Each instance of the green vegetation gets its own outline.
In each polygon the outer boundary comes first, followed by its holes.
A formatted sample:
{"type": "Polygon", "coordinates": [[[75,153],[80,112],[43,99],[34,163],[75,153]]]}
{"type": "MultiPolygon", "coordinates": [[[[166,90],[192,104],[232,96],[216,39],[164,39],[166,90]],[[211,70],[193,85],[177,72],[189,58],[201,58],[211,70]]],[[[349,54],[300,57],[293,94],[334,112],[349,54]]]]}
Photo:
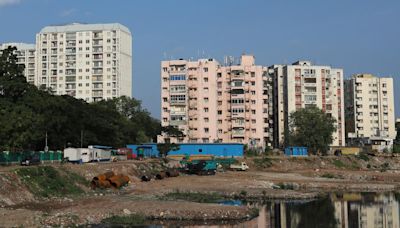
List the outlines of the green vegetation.
{"type": "Polygon", "coordinates": [[[279,183],[275,186],[277,186],[276,188],[284,190],[294,190],[295,188],[294,184],[290,183],[279,183]]]}
{"type": "Polygon", "coordinates": [[[358,154],[360,155],[356,155],[356,158],[366,161],[369,161],[370,160],[367,154],[363,153],[358,154]]]}
{"type": "Polygon", "coordinates": [[[123,97],[91,103],[65,95],[57,96],[48,88],[39,89],[35,86],[27,83],[23,73],[23,66],[16,64],[17,58],[14,54],[16,48],[9,47],[0,53],[0,151],[43,150],[45,143],[45,135],[48,134],[48,145],[50,150],[62,149],[66,146],[81,146],[81,135],[83,139],[83,146],[100,144],[116,147],[122,147],[129,143],[141,143],[148,142],[159,134],[161,129],[159,121],[151,117],[148,111],[142,108],[141,102],[133,98],[123,97]]]}
{"type": "Polygon", "coordinates": [[[321,177],[326,178],[335,178],[335,175],[330,173],[323,173],[325,174],[321,175],[321,177]]]}
{"type": "Polygon", "coordinates": [[[344,168],[346,165],[340,160],[334,160],[333,163],[337,168],[344,168]]]}
{"type": "Polygon", "coordinates": [[[291,113],[289,121],[289,127],[288,131],[289,137],[289,145],[294,146],[304,146],[308,148],[309,153],[314,154],[323,153],[321,154],[326,154],[329,149],[329,145],[333,142],[332,133],[336,130],[335,125],[336,120],[330,116],[329,116],[317,107],[313,106],[313,107],[301,109],[295,112],[291,113]]]}
{"type": "Polygon", "coordinates": [[[124,216],[115,215],[113,216],[102,220],[103,225],[104,224],[121,225],[126,225],[137,226],[144,225],[146,218],[144,215],[140,214],[132,214],[134,215],[124,216]]]}
{"type": "Polygon", "coordinates": [[[170,142],[166,143],[161,143],[157,144],[157,150],[159,151],[160,155],[163,155],[161,156],[166,157],[170,151],[174,151],[179,150],[180,146],[179,145],[174,143],[169,143],[170,142]]]}
{"type": "Polygon", "coordinates": [[[396,139],[394,140],[392,152],[395,153],[400,153],[400,124],[396,124],[396,130],[397,132],[396,139]]]}
{"type": "Polygon", "coordinates": [[[255,166],[260,169],[267,168],[272,166],[272,162],[271,159],[265,156],[264,156],[260,158],[254,158],[253,161],[255,166]]]}
{"type": "Polygon", "coordinates": [[[209,193],[189,192],[180,192],[178,189],[177,191],[169,193],[166,194],[161,197],[162,200],[181,200],[194,202],[203,203],[216,203],[226,198],[222,195],[214,192],[213,193],[209,193]]]}
{"type": "Polygon", "coordinates": [[[381,165],[381,170],[379,171],[383,172],[386,172],[390,167],[389,163],[385,162],[385,163],[381,165]]]}
{"type": "Polygon", "coordinates": [[[29,190],[32,193],[36,196],[43,197],[61,196],[72,195],[79,195],[85,192],[77,185],[79,184],[87,184],[88,182],[78,175],[74,173],[70,172],[66,172],[62,173],[58,171],[53,167],[49,166],[38,166],[36,167],[22,168],[16,169],[16,173],[21,179],[24,184],[29,190]]]}

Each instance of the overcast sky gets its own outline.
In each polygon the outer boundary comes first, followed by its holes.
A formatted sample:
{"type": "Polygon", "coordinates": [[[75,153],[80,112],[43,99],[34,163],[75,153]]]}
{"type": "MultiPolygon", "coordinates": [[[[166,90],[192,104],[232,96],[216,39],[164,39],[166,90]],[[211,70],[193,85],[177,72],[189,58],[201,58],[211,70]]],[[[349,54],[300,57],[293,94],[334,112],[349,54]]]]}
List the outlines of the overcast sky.
{"type": "Polygon", "coordinates": [[[43,26],[75,22],[88,23],[105,23],[118,22],[128,27],[133,35],[133,96],[143,101],[143,105],[151,112],[153,116],[159,118],[160,112],[160,61],[166,58],[212,57],[222,61],[225,55],[239,56],[243,53],[255,54],[257,64],[264,65],[291,63],[299,59],[310,60],[317,64],[343,68],[346,77],[356,73],[370,73],[382,76],[393,76],[395,83],[395,96],[396,116],[400,118],[400,0],[377,1],[373,0],[337,0],[325,1],[317,0],[293,1],[285,0],[276,1],[258,0],[201,0],[196,1],[180,0],[109,0],[0,0],[0,43],[9,42],[35,42],[35,35],[43,26]]]}

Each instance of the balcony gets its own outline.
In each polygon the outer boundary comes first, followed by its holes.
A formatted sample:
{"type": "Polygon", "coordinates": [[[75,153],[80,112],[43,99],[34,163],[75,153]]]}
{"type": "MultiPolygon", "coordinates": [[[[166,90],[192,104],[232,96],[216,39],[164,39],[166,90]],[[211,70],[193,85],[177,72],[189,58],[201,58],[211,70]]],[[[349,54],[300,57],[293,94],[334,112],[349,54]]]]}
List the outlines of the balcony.
{"type": "Polygon", "coordinates": [[[103,39],[103,37],[102,33],[95,33],[94,32],[93,37],[94,40],[103,39]]]}
{"type": "Polygon", "coordinates": [[[187,122],[184,120],[171,120],[170,123],[171,126],[177,126],[186,125],[187,122]]]}
{"type": "Polygon", "coordinates": [[[186,101],[184,99],[183,101],[179,100],[171,100],[170,103],[172,105],[186,105],[186,101]]]}
{"type": "Polygon", "coordinates": [[[94,41],[93,41],[92,45],[95,46],[103,46],[103,41],[101,40],[96,40],[94,41]]]}
{"type": "Polygon", "coordinates": [[[103,52],[103,48],[93,48],[93,53],[102,53],[103,52]]]}

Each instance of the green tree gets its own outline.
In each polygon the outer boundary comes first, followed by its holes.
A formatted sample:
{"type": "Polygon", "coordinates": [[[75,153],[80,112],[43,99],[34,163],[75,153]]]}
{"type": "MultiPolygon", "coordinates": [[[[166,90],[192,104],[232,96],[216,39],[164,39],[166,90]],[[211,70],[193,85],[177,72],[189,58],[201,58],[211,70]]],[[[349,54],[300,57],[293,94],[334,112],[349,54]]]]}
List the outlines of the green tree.
{"type": "Polygon", "coordinates": [[[176,151],[180,149],[180,146],[178,144],[172,143],[166,142],[168,143],[161,143],[157,144],[157,148],[161,156],[166,157],[170,151],[176,151]]]}
{"type": "Polygon", "coordinates": [[[333,140],[332,134],[336,129],[335,124],[336,120],[319,109],[314,106],[312,107],[298,110],[298,111],[291,113],[289,120],[289,144],[292,146],[303,146],[308,147],[309,152],[313,154],[317,154],[319,152],[325,155],[329,148],[329,146],[333,140]]]}
{"type": "Polygon", "coordinates": [[[67,95],[57,96],[49,89],[36,87],[27,83],[23,73],[23,66],[16,64],[15,48],[9,48],[0,52],[0,150],[16,151],[21,150],[43,150],[45,145],[45,135],[48,134],[48,145],[51,150],[62,149],[69,145],[77,147],[97,144],[123,148],[127,144],[148,142],[162,132],[159,120],[152,118],[149,112],[142,107],[140,101],[133,98],[122,97],[100,102],[88,103],[83,100],[77,99],[67,95]]]}
{"type": "Polygon", "coordinates": [[[26,92],[30,85],[26,83],[25,77],[23,73],[24,69],[24,65],[17,64],[17,56],[14,54],[17,49],[14,47],[9,47],[1,51],[0,60],[0,96],[11,99],[14,101],[22,96],[26,92]]]}
{"type": "Polygon", "coordinates": [[[393,153],[400,153],[400,124],[396,124],[396,129],[397,133],[396,138],[394,141],[393,146],[393,153]]]}

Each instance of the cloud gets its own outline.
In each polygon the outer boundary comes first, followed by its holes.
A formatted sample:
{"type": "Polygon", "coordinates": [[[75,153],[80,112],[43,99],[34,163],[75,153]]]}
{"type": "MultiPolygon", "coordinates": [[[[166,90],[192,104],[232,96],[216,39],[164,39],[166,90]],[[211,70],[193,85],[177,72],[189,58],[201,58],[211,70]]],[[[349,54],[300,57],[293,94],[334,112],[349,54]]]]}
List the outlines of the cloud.
{"type": "Polygon", "coordinates": [[[21,0],[0,0],[0,7],[8,5],[16,4],[20,3],[21,0]]]}
{"type": "Polygon", "coordinates": [[[76,13],[77,11],[78,13],[78,10],[74,8],[70,9],[68,9],[61,12],[60,15],[62,17],[67,17],[71,15],[76,13]]]}

